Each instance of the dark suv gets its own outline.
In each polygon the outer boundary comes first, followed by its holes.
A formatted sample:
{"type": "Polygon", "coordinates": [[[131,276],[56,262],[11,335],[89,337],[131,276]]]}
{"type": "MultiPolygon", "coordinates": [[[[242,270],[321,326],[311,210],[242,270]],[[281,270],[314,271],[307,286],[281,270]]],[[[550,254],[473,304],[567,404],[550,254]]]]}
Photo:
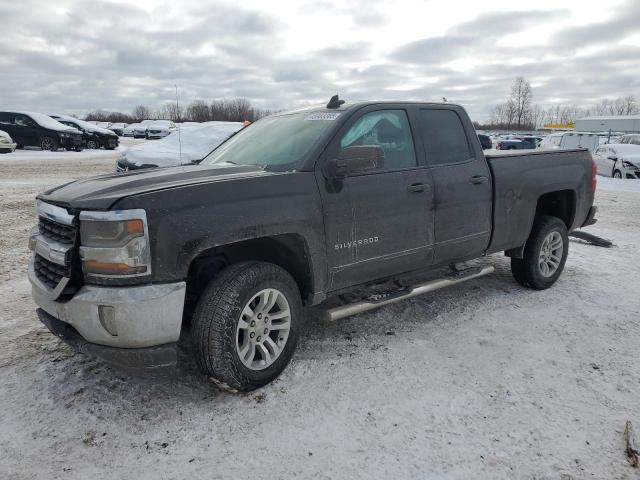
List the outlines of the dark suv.
{"type": "Polygon", "coordinates": [[[60,148],[71,150],[81,151],[83,143],[82,135],[77,129],[69,127],[46,115],[40,113],[26,112],[16,112],[0,111],[0,128],[8,133],[17,144],[17,148],[28,146],[40,147],[44,150],[56,151],[60,148]]]}
{"type": "Polygon", "coordinates": [[[65,125],[78,130],[82,133],[83,143],[84,147],[90,149],[98,149],[102,147],[108,150],[114,150],[119,144],[119,138],[116,133],[108,129],[102,128],[88,122],[67,116],[59,115],[52,115],[53,118],[65,125]]]}

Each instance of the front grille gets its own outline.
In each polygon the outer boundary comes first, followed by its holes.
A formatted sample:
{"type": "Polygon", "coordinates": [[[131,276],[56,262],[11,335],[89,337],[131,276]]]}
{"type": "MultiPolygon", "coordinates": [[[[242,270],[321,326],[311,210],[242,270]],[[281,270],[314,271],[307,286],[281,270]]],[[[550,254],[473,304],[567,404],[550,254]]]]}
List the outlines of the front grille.
{"type": "Polygon", "coordinates": [[[75,226],[70,226],[55,222],[44,217],[39,217],[39,232],[44,236],[64,244],[74,244],[76,239],[77,230],[75,226]]]}
{"type": "Polygon", "coordinates": [[[39,232],[43,239],[48,239],[68,246],[70,250],[66,256],[66,265],[61,265],[57,264],[42,256],[35,254],[34,259],[34,270],[37,278],[45,284],[49,289],[55,289],[63,278],[69,278],[70,280],[61,295],[72,295],[82,284],[82,275],[78,250],[79,238],[79,229],[77,225],[77,220],[73,221],[74,225],[69,225],[55,221],[43,216],[39,216],[39,232]]]}
{"type": "Polygon", "coordinates": [[[149,130],[149,133],[156,134],[158,134],[162,132],[159,130],[149,130]]]}
{"type": "Polygon", "coordinates": [[[39,280],[46,284],[51,289],[55,289],[63,277],[70,277],[72,271],[71,266],[65,266],[59,265],[44,258],[37,254],[36,253],[34,260],[34,267],[35,273],[39,280]]]}

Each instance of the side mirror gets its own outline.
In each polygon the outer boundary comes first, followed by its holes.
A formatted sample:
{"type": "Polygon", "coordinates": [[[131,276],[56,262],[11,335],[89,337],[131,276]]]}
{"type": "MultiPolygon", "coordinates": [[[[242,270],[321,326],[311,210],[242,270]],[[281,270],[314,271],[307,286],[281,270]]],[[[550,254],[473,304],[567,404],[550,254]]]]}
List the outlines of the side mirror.
{"type": "Polygon", "coordinates": [[[618,159],[618,157],[614,155],[610,155],[612,156],[609,156],[606,158],[613,161],[617,161],[618,159]]]}
{"type": "Polygon", "coordinates": [[[384,152],[381,146],[377,145],[365,145],[361,146],[355,146],[347,147],[339,151],[338,158],[327,160],[325,172],[328,178],[343,178],[351,174],[364,172],[377,169],[383,166],[384,162],[384,152]]]}

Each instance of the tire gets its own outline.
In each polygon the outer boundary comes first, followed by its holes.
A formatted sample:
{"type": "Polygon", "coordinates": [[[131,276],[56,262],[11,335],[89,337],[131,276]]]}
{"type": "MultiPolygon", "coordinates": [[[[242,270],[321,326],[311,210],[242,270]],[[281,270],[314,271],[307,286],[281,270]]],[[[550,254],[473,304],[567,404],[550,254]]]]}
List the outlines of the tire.
{"type": "Polygon", "coordinates": [[[57,140],[49,136],[44,136],[41,140],[41,146],[40,144],[42,150],[57,151],[58,149],[58,145],[57,140]]]}
{"type": "Polygon", "coordinates": [[[613,174],[613,178],[620,179],[622,179],[622,173],[618,170],[614,170],[613,174]]]}
{"type": "Polygon", "coordinates": [[[200,369],[223,388],[234,391],[250,391],[265,385],[277,378],[288,364],[296,347],[302,319],[302,306],[300,293],[297,284],[288,272],[274,264],[259,262],[242,262],[224,269],[207,286],[201,295],[192,318],[192,339],[196,361],[200,369]],[[262,292],[277,292],[275,303],[262,317],[260,306],[264,303],[253,304],[262,292]],[[263,352],[274,353],[272,345],[279,347],[275,360],[268,364],[263,352]],[[275,317],[287,310],[282,306],[288,306],[289,313],[288,317],[273,319],[267,318],[267,314],[275,317]],[[289,329],[285,336],[284,329],[274,328],[275,322],[285,325],[288,318],[289,329]],[[250,352],[242,360],[240,353],[244,351],[250,352]],[[251,345],[254,345],[255,356],[251,356],[251,345]],[[247,321],[241,326],[241,317],[247,321]],[[262,346],[258,347],[258,340],[262,340],[262,346]],[[271,339],[267,345],[266,337],[271,339]]]}
{"type": "Polygon", "coordinates": [[[99,149],[100,147],[98,143],[94,140],[88,140],[86,144],[86,148],[89,149],[99,149]]]}
{"type": "Polygon", "coordinates": [[[83,151],[83,147],[82,146],[78,146],[73,149],[77,152],[81,152],[83,151]]]}
{"type": "Polygon", "coordinates": [[[537,216],[530,235],[525,246],[523,259],[511,258],[511,266],[512,274],[516,281],[522,285],[537,290],[547,289],[553,285],[562,273],[567,258],[569,245],[566,225],[559,218],[551,216],[537,216]],[[543,253],[543,247],[549,238],[549,248],[543,253]],[[551,247],[557,244],[562,247],[562,252],[551,247]],[[557,264],[553,271],[548,267],[557,264]],[[543,254],[547,261],[540,259],[543,254]],[[546,273],[543,263],[547,265],[546,273]]]}

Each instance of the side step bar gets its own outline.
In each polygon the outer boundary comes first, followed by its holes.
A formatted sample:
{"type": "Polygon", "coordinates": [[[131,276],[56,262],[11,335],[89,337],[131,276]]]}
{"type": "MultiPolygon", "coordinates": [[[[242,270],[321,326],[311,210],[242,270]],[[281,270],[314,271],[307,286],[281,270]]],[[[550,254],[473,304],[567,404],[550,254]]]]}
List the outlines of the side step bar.
{"type": "Polygon", "coordinates": [[[446,287],[458,284],[469,280],[487,275],[494,272],[494,266],[486,266],[482,268],[473,269],[473,273],[465,275],[455,274],[450,277],[445,277],[433,280],[417,285],[413,287],[405,293],[378,301],[370,300],[365,300],[325,310],[322,314],[322,318],[327,321],[334,321],[374,309],[446,287]]]}

